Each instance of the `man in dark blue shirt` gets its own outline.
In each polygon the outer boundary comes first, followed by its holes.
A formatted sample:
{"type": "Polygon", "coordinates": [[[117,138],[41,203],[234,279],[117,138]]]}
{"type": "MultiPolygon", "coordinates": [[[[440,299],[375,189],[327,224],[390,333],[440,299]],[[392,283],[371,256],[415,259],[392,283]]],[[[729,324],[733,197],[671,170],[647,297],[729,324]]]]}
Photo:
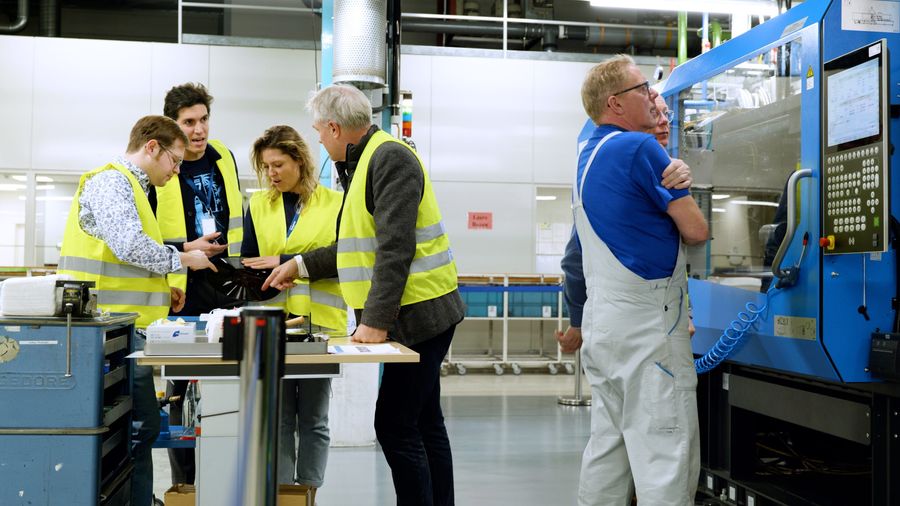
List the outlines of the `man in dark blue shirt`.
{"type": "MultiPolygon", "coordinates": [[[[153,190],[149,198],[157,217],[164,242],[180,251],[200,251],[210,258],[239,255],[243,233],[243,203],[234,156],[221,141],[208,139],[210,108],[213,98],[202,84],[187,83],[171,88],[165,95],[164,114],[175,121],[189,140],[179,175],[164,186],[153,190]]],[[[186,301],[183,309],[172,315],[196,317],[217,308],[227,308],[242,305],[242,301],[233,299],[222,293],[206,273],[182,272],[168,275],[169,285],[183,289],[186,301]]],[[[169,449],[173,484],[182,483],[193,484],[195,476],[194,455],[193,449],[169,449]]],[[[166,391],[169,396],[184,396],[187,386],[187,381],[172,381],[166,391]]],[[[170,405],[170,421],[174,424],[183,424],[181,402],[170,405]]]]}

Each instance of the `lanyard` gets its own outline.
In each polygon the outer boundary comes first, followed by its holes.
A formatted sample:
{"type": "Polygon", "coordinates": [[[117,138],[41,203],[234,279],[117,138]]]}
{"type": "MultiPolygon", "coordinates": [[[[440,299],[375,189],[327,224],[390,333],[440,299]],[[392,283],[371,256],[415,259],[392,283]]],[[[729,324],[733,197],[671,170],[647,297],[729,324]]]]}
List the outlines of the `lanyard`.
{"type": "Polygon", "coordinates": [[[290,236],[296,225],[299,219],[300,214],[302,209],[302,205],[298,202],[295,213],[287,229],[287,233],[286,237],[290,237],[290,236]]]}

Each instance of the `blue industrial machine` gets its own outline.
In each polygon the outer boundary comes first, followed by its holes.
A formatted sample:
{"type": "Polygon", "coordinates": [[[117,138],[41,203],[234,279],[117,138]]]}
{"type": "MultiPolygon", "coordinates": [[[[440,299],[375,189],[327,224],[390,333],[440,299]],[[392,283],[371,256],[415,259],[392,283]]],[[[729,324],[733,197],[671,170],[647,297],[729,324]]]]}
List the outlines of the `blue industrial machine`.
{"type": "Polygon", "coordinates": [[[897,338],[897,238],[893,217],[900,216],[900,192],[889,168],[897,165],[900,100],[900,3],[892,1],[809,0],[675,69],[661,92],[676,115],[669,148],[672,155],[688,162],[694,174],[693,194],[709,218],[712,241],[690,251],[690,296],[697,333],[692,343],[698,356],[711,348],[749,303],[763,311],[725,364],[702,378],[699,392],[703,443],[702,490],[738,505],[900,504],[900,395],[897,338]]]}
{"type": "Polygon", "coordinates": [[[68,325],[65,317],[5,317],[0,320],[0,475],[0,505],[125,505],[130,503],[131,463],[131,360],[126,358],[132,349],[135,313],[96,318],[75,319],[68,325]]]}

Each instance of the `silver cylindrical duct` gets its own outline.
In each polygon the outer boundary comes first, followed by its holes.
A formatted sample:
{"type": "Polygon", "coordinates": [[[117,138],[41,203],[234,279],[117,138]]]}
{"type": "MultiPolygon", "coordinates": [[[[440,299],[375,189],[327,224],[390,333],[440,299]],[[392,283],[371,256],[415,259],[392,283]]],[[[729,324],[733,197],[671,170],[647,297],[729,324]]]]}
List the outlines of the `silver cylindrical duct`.
{"type": "Polygon", "coordinates": [[[276,506],[277,496],[277,454],[280,392],[284,366],[285,327],[283,310],[279,308],[248,307],[241,310],[241,324],[243,328],[243,352],[240,364],[240,412],[239,461],[245,472],[240,477],[237,505],[276,506]]]}
{"type": "Polygon", "coordinates": [[[369,88],[384,87],[386,80],[386,58],[387,0],[334,0],[333,69],[332,79],[334,83],[347,83],[363,89],[369,88]]]}

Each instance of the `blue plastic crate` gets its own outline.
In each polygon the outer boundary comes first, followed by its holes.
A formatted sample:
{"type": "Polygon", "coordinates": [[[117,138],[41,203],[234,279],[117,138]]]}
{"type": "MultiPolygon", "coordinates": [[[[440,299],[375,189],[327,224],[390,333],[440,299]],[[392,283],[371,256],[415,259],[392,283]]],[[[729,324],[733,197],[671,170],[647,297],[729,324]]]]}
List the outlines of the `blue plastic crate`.
{"type": "Polygon", "coordinates": [[[557,317],[558,313],[558,298],[559,288],[555,287],[526,287],[530,290],[521,290],[522,287],[516,287],[509,292],[509,317],[520,317],[535,318],[544,317],[544,306],[550,307],[550,317],[557,317]]]}
{"type": "Polygon", "coordinates": [[[463,299],[467,306],[466,317],[487,317],[489,314],[489,306],[496,306],[496,316],[502,316],[503,295],[502,291],[498,291],[496,287],[489,287],[479,286],[477,287],[460,287],[460,291],[463,299]]]}

